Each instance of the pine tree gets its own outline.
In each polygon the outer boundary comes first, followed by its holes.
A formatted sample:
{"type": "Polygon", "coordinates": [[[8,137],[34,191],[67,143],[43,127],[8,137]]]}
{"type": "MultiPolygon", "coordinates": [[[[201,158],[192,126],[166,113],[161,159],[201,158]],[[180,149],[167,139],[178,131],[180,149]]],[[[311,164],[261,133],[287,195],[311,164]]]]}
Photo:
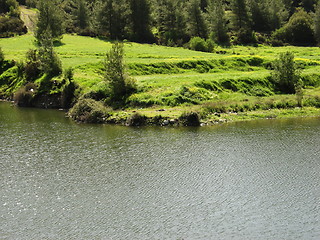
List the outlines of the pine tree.
{"type": "Polygon", "coordinates": [[[37,27],[35,34],[35,36],[40,43],[43,35],[46,31],[50,32],[52,38],[56,40],[60,40],[65,30],[64,26],[63,13],[57,1],[55,0],[40,0],[38,10],[39,8],[39,13],[37,27]]]}
{"type": "Polygon", "coordinates": [[[89,25],[89,18],[88,7],[85,1],[86,0],[77,0],[76,10],[75,14],[76,20],[76,26],[80,28],[80,29],[84,29],[88,27],[89,25]]]}
{"type": "Polygon", "coordinates": [[[181,1],[177,0],[158,0],[153,2],[153,10],[154,8],[153,16],[155,20],[155,25],[157,29],[156,35],[160,44],[170,45],[175,44],[179,44],[179,42],[184,40],[187,38],[185,33],[186,29],[186,24],[184,12],[185,7],[185,3],[181,1]]]}
{"type": "Polygon", "coordinates": [[[132,32],[133,36],[132,37],[134,41],[143,42],[149,42],[153,41],[153,37],[150,28],[151,24],[150,9],[150,4],[148,0],[130,0],[131,17],[132,27],[132,32]]]}
{"type": "Polygon", "coordinates": [[[234,14],[234,19],[233,24],[234,22],[234,27],[238,30],[242,29],[243,28],[249,28],[250,22],[247,5],[245,0],[232,0],[231,3],[231,7],[234,14]]]}
{"type": "Polygon", "coordinates": [[[119,43],[115,43],[110,51],[106,54],[105,65],[105,80],[109,85],[110,89],[111,101],[118,104],[123,104],[128,96],[135,91],[136,87],[135,80],[129,77],[126,72],[126,67],[124,63],[124,49],[123,44],[119,43]]]}
{"type": "Polygon", "coordinates": [[[223,0],[211,0],[208,5],[207,10],[206,16],[208,21],[208,26],[209,30],[214,36],[215,40],[219,43],[229,43],[230,38],[229,40],[227,25],[227,20],[225,14],[225,7],[223,3],[223,0]]]}
{"type": "Polygon", "coordinates": [[[62,72],[62,64],[60,60],[54,50],[53,45],[53,40],[52,35],[49,29],[46,30],[46,31],[42,33],[40,44],[41,45],[39,49],[39,55],[40,63],[41,61],[40,67],[43,73],[45,73],[49,76],[56,76],[61,74],[62,72]]]}
{"type": "Polygon", "coordinates": [[[314,27],[313,25],[314,31],[315,38],[318,44],[320,43],[320,0],[315,7],[315,11],[313,20],[314,22],[314,27]]]}
{"type": "Polygon", "coordinates": [[[198,0],[189,0],[188,4],[187,5],[187,24],[188,32],[191,37],[196,36],[203,38],[207,38],[207,29],[206,24],[204,19],[204,15],[200,7],[200,1],[198,0]]]}
{"type": "Polygon", "coordinates": [[[98,20],[100,28],[100,32],[104,35],[108,36],[112,39],[123,39],[128,36],[128,31],[130,28],[130,17],[131,13],[130,8],[128,1],[124,0],[106,0],[102,6],[102,8],[99,12],[98,16],[98,20]]]}

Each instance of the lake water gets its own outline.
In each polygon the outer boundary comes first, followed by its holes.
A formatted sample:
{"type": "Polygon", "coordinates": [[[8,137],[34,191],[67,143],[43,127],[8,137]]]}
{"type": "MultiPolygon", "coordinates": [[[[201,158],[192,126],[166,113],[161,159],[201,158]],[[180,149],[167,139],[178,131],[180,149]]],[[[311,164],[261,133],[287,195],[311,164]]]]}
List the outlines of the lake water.
{"type": "Polygon", "coordinates": [[[320,239],[320,118],[256,121],[197,128],[161,128],[154,127],[136,128],[102,125],[78,125],[64,117],[63,111],[16,108],[0,101],[0,239],[175,239],[320,239]]]}

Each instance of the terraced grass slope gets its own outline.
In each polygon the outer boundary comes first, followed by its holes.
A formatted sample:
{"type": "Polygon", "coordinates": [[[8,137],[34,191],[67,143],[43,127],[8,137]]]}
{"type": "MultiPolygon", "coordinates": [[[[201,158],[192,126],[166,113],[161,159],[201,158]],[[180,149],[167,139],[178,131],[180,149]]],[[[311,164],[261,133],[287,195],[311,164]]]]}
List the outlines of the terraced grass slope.
{"type": "MultiPolygon", "coordinates": [[[[302,70],[302,74],[307,87],[304,95],[315,97],[319,96],[320,79],[319,75],[320,65],[320,49],[316,47],[276,47],[261,46],[257,47],[245,46],[236,46],[228,48],[216,47],[214,53],[197,52],[182,48],[174,48],[155,45],[125,42],[125,58],[130,75],[136,78],[138,82],[139,91],[129,98],[128,106],[132,108],[141,108],[147,114],[151,115],[160,114],[152,110],[153,107],[179,108],[182,112],[189,108],[197,110],[204,108],[210,112],[221,112],[254,110],[256,105],[260,105],[267,109],[286,104],[294,106],[295,97],[275,95],[270,76],[271,63],[282,52],[290,51],[295,54],[296,60],[302,70]],[[224,107],[218,109],[217,105],[224,107]]],[[[112,42],[102,39],[70,35],[64,35],[61,44],[56,45],[55,49],[63,63],[64,68],[73,67],[75,72],[74,80],[81,88],[82,93],[98,92],[106,88],[103,79],[103,63],[106,52],[112,47],[112,42]]],[[[7,59],[13,59],[17,61],[23,60],[28,49],[37,48],[32,34],[7,39],[0,39],[0,44],[7,59]]]]}

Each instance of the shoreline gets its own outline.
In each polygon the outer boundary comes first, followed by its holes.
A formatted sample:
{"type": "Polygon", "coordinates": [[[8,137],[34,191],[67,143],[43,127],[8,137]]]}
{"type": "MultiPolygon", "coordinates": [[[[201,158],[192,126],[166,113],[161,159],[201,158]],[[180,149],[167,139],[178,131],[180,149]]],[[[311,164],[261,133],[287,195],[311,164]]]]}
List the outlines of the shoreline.
{"type": "MultiPolygon", "coordinates": [[[[177,110],[171,109],[167,110],[163,108],[159,110],[149,108],[139,109],[130,109],[118,111],[113,111],[110,116],[95,124],[104,124],[130,126],[161,126],[165,127],[198,126],[212,126],[222,124],[247,121],[275,119],[306,118],[304,117],[320,117],[320,108],[312,107],[294,107],[296,108],[260,110],[241,112],[232,112],[216,114],[210,114],[202,119],[199,115],[199,124],[192,125],[183,123],[183,120],[178,117],[181,113],[181,109],[177,110]],[[132,121],[132,116],[136,115],[143,118],[132,121]]],[[[68,109],[62,109],[52,108],[51,110],[65,111],[67,117],[80,124],[86,124],[91,122],[75,121],[68,113],[68,109]]],[[[0,102],[6,102],[12,104],[20,108],[12,100],[0,99],[0,102]]],[[[47,110],[46,108],[42,108],[32,107],[34,108],[47,110]]]]}

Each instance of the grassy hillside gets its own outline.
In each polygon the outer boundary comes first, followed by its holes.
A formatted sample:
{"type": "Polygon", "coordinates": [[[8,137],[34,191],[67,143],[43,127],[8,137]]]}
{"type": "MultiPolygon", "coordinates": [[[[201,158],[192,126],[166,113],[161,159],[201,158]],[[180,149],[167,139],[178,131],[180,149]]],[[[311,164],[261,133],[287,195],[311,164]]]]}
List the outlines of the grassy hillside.
{"type": "MultiPolygon", "coordinates": [[[[228,48],[216,47],[214,53],[197,52],[181,48],[173,48],[155,45],[126,42],[125,47],[125,58],[130,75],[136,78],[138,83],[138,92],[129,98],[127,112],[138,111],[151,117],[161,114],[157,111],[159,108],[167,110],[162,115],[175,118],[184,111],[190,110],[199,111],[207,121],[226,119],[246,119],[249,111],[272,111],[268,109],[295,108],[295,95],[281,95],[275,94],[270,77],[270,70],[271,62],[282,52],[290,51],[294,53],[298,64],[301,69],[306,88],[305,93],[305,106],[314,106],[318,104],[320,78],[318,74],[320,67],[320,49],[316,47],[273,47],[261,46],[257,47],[245,46],[236,46],[228,48]],[[237,112],[237,115],[230,115],[229,112],[237,112]],[[246,116],[239,114],[246,111],[246,116]]],[[[64,35],[61,44],[57,45],[55,49],[63,63],[64,68],[73,67],[75,72],[74,80],[80,87],[82,93],[97,92],[104,88],[103,80],[103,63],[106,53],[111,47],[113,43],[101,39],[71,35],[64,35]]],[[[23,60],[28,49],[36,48],[34,37],[29,34],[12,38],[0,39],[0,45],[4,52],[6,59],[23,60]]],[[[275,116],[275,114],[266,113],[266,115],[275,116]]]]}

